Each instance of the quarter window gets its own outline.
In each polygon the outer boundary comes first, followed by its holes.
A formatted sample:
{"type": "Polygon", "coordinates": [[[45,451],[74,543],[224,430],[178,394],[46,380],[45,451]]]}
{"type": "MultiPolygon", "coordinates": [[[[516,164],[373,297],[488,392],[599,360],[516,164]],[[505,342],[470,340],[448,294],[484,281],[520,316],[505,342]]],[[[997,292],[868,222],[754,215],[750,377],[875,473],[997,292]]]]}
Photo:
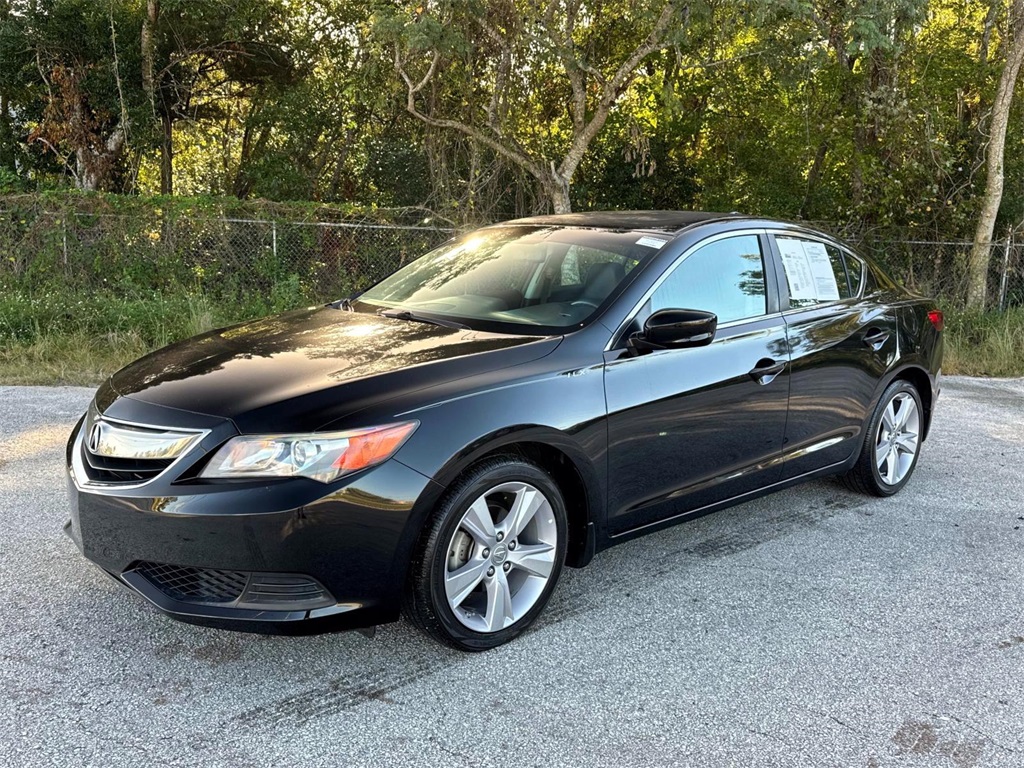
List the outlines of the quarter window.
{"type": "Polygon", "coordinates": [[[759,239],[756,235],[745,235],[718,240],[700,248],[684,259],[655,291],[651,299],[651,312],[671,308],[704,310],[715,313],[721,323],[759,316],[766,313],[766,289],[764,264],[759,239]]]}
{"type": "Polygon", "coordinates": [[[786,237],[776,237],[788,285],[790,306],[799,308],[851,298],[851,292],[841,251],[817,241],[786,237]]]}
{"type": "Polygon", "coordinates": [[[847,252],[844,255],[852,293],[853,296],[859,296],[865,270],[863,263],[856,257],[847,252]]]}

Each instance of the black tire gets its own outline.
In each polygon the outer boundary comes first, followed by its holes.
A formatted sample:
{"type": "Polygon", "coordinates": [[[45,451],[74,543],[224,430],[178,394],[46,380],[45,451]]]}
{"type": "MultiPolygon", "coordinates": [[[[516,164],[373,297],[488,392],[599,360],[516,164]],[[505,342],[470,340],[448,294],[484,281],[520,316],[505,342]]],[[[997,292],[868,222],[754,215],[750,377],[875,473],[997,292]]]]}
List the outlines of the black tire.
{"type": "Polygon", "coordinates": [[[876,446],[880,423],[887,405],[898,395],[905,394],[912,396],[923,426],[924,413],[919,392],[910,382],[903,380],[896,380],[887,387],[880,398],[866,429],[858,460],[853,468],[839,478],[843,485],[851,490],[884,498],[893,495],[903,488],[912,476],[919,458],[921,450],[920,436],[910,467],[900,481],[892,485],[885,482],[877,465],[876,446]]]}
{"type": "Polygon", "coordinates": [[[421,630],[444,644],[465,651],[483,651],[508,642],[526,630],[544,608],[556,584],[564,562],[567,545],[567,513],[560,489],[547,472],[520,457],[503,455],[486,459],[473,466],[454,482],[429,520],[412,559],[403,609],[408,619],[421,630]],[[476,499],[491,489],[508,482],[526,482],[542,492],[550,504],[557,532],[553,566],[546,585],[534,604],[522,617],[509,626],[493,632],[478,632],[464,625],[449,605],[444,586],[449,554],[448,547],[458,529],[463,516],[476,499]]]}

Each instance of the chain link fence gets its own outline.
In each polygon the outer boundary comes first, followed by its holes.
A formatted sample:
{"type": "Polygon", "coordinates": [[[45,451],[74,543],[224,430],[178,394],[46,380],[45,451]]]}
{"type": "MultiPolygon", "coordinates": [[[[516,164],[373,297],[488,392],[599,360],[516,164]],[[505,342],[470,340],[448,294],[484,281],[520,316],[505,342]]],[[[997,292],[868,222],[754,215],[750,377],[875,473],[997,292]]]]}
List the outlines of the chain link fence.
{"type": "MultiPolygon", "coordinates": [[[[48,301],[46,318],[62,319],[60,305],[67,304],[66,312],[97,313],[95,296],[107,297],[105,312],[119,303],[175,296],[197,297],[218,309],[215,320],[238,319],[343,297],[371,284],[458,233],[454,226],[436,223],[425,211],[378,211],[339,215],[336,220],[302,220],[282,218],[263,218],[205,214],[171,215],[150,202],[133,213],[92,213],[74,209],[53,211],[36,201],[30,206],[4,208],[0,199],[0,304],[1,336],[28,336],[33,329],[11,330],[41,296],[48,301]],[[3,301],[13,295],[23,304],[8,303],[4,316],[3,301]]],[[[847,232],[845,239],[880,262],[893,276],[914,290],[934,297],[952,310],[963,306],[966,293],[966,268],[971,242],[932,241],[904,236],[857,235],[847,232]]],[[[993,245],[990,278],[991,307],[998,310],[1024,306],[1024,243],[1007,240],[993,245]]],[[[88,327],[104,328],[102,317],[88,327]]]]}
{"type": "Polygon", "coordinates": [[[285,293],[299,303],[333,300],[370,285],[455,234],[452,228],[389,222],[382,211],[371,220],[328,222],[284,221],[215,217],[139,218],[120,215],[42,212],[27,218],[16,212],[0,210],[0,289],[33,293],[56,289],[70,292],[108,291],[122,295],[183,291],[220,301],[250,304],[253,298],[285,293]]]}
{"type": "MultiPolygon", "coordinates": [[[[921,294],[933,297],[951,309],[959,309],[965,307],[967,290],[967,266],[973,243],[969,241],[928,240],[897,235],[889,236],[847,234],[844,239],[862,253],[873,258],[892,276],[903,285],[921,294]]],[[[1024,306],[1024,243],[1009,237],[992,244],[988,278],[989,309],[999,311],[1024,306]]]]}

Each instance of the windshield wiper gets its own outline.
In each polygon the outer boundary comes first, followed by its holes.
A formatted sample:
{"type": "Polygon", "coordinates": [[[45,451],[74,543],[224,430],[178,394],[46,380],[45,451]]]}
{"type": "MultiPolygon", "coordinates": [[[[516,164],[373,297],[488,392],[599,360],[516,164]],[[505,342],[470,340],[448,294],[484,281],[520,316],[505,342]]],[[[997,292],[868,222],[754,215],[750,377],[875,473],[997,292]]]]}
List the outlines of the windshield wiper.
{"type": "Polygon", "coordinates": [[[469,326],[450,320],[430,317],[412,312],[408,310],[388,309],[383,309],[378,311],[378,315],[390,318],[434,324],[440,326],[465,330],[470,330],[469,326]]]}

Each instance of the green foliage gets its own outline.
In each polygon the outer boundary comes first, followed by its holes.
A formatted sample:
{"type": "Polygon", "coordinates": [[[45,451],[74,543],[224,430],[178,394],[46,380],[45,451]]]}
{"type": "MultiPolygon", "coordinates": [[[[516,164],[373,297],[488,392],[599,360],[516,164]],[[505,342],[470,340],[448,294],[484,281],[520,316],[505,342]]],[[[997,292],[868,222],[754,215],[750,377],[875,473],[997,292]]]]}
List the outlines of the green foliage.
{"type": "MultiPolygon", "coordinates": [[[[583,0],[569,39],[561,39],[570,5],[562,0],[438,0],[432,3],[376,0],[241,0],[227,4],[162,0],[155,33],[155,93],[146,93],[142,39],[147,4],[141,0],[11,0],[0,5],[0,192],[68,187],[81,171],[73,149],[110,139],[124,119],[129,125],[126,150],[110,158],[102,187],[134,194],[161,190],[161,157],[172,149],[174,190],[185,194],[354,203],[369,206],[424,205],[467,222],[538,212],[548,204],[537,178],[483,142],[406,115],[406,87],[393,66],[396,49],[414,82],[427,73],[436,51],[436,75],[415,97],[422,111],[470,125],[547,165],[570,146],[574,129],[566,61],[576,61],[591,102],[625,55],[641,42],[661,4],[631,0],[583,0]],[[76,128],[68,117],[79,112],[89,118],[76,128]],[[506,49],[512,66],[501,69],[506,49]]],[[[960,238],[971,234],[984,170],[990,102],[1004,55],[1005,11],[984,0],[704,0],[680,5],[667,36],[668,48],[643,60],[572,177],[571,199],[576,208],[710,208],[910,230],[929,237],[960,238]]],[[[1024,219],[1024,108],[1016,106],[1007,145],[1006,188],[998,235],[1024,219]]]]}
{"type": "Polygon", "coordinates": [[[44,333],[83,334],[132,333],[150,348],[195,332],[197,317],[207,318],[203,324],[219,325],[338,298],[370,284],[397,268],[399,260],[418,255],[449,236],[444,230],[381,227],[388,223],[415,223],[422,212],[356,210],[350,207],[244,202],[232,198],[128,197],[115,195],[50,193],[0,197],[0,342],[27,344],[44,333]],[[350,228],[359,222],[376,224],[366,230],[350,228]],[[334,221],[344,226],[330,227],[318,223],[334,221]]]}
{"type": "Polygon", "coordinates": [[[1024,376],[1024,308],[1015,308],[1001,313],[956,312],[947,314],[945,339],[946,347],[944,366],[945,372],[972,375],[995,376],[1024,376]]]}
{"type": "MultiPolygon", "coordinates": [[[[475,137],[415,119],[406,112],[407,87],[395,69],[395,51],[416,83],[438,55],[434,76],[415,95],[420,110],[468,125],[546,167],[573,143],[571,70],[583,79],[590,119],[603,83],[646,35],[661,4],[631,0],[416,0],[234,0],[229,3],[161,0],[153,34],[152,89],[146,84],[147,1],[138,0],[0,0],[0,367],[29,380],[29,359],[52,378],[84,380],[144,350],[200,329],[342,295],[369,282],[433,243],[427,234],[384,231],[372,243],[302,225],[313,221],[420,221],[425,215],[374,212],[379,207],[422,206],[463,224],[542,212],[552,200],[534,173],[475,137]],[[90,184],[122,194],[76,194],[68,188],[90,184]],[[168,159],[176,195],[159,196],[168,159]],[[580,7],[570,34],[561,38],[572,6],[580,7]],[[215,226],[225,218],[268,223],[215,226]]],[[[570,198],[575,209],[698,208],[827,221],[859,233],[901,233],[881,240],[960,240],[972,234],[984,173],[991,102],[1005,56],[1006,8],[985,0],[703,0],[678,5],[662,49],[638,65],[571,177],[570,198]]],[[[1021,312],[999,316],[948,314],[950,363],[965,373],[1021,373],[1021,312]]],[[[1010,121],[998,237],[1024,222],[1024,105],[1016,103],[1010,121]]],[[[921,263],[882,248],[879,257],[915,267],[900,274],[921,288],[953,297],[963,264],[946,254],[921,263]]]]}

